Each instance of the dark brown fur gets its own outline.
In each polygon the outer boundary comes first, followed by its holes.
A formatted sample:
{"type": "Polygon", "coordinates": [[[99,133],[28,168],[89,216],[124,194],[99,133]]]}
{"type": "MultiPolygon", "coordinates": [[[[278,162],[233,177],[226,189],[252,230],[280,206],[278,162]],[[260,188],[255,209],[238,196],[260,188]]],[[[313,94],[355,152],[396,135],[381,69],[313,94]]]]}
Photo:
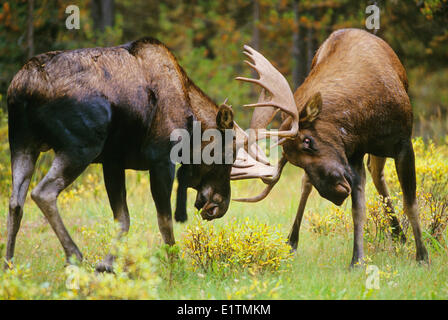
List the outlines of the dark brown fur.
{"type": "MultiPolygon", "coordinates": [[[[13,79],[8,90],[9,132],[13,178],[13,188],[8,219],[8,239],[6,260],[12,260],[16,235],[20,225],[24,202],[37,157],[42,150],[54,149],[56,156],[48,173],[30,194],[50,223],[62,244],[68,260],[73,254],[80,260],[82,255],[65,228],[59,215],[56,202],[57,196],[92,162],[102,163],[106,188],[115,219],[121,224],[122,234],[129,230],[129,215],[127,206],[124,169],[147,170],[151,172],[151,191],[157,208],[159,227],[165,244],[174,244],[174,237],[172,227],[170,198],[174,174],[174,165],[170,159],[171,146],[170,133],[175,129],[190,129],[194,120],[200,121],[202,130],[212,128],[229,129],[229,123],[221,123],[220,119],[233,119],[233,112],[226,106],[218,106],[191,81],[168,48],[156,39],[144,38],[124,45],[108,48],[92,48],[44,53],[29,60],[13,79]]],[[[205,219],[220,218],[227,210],[230,199],[230,165],[183,164],[190,177],[183,187],[194,187],[198,192],[196,205],[205,219]]],[[[101,270],[109,270],[113,257],[109,257],[101,270]]]]}

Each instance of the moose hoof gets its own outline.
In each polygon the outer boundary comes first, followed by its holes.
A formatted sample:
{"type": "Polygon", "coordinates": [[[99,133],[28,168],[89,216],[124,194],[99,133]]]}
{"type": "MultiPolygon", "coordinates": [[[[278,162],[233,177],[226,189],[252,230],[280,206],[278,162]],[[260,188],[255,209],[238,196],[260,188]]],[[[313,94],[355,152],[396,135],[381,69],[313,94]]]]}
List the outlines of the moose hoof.
{"type": "Polygon", "coordinates": [[[185,223],[187,221],[188,217],[186,212],[180,212],[176,211],[175,214],[175,218],[176,222],[185,223]]]}
{"type": "Polygon", "coordinates": [[[422,247],[424,248],[420,250],[418,250],[417,254],[416,259],[419,264],[424,266],[428,266],[430,265],[428,253],[426,249],[426,248],[422,247]]]}
{"type": "Polygon", "coordinates": [[[66,266],[73,265],[78,266],[82,264],[83,260],[83,256],[79,250],[74,250],[74,253],[67,255],[66,260],[66,266]]]}
{"type": "Polygon", "coordinates": [[[5,271],[8,270],[12,270],[14,267],[13,262],[10,260],[5,260],[3,267],[3,268],[5,271]]]}
{"type": "Polygon", "coordinates": [[[113,268],[113,264],[115,260],[115,256],[110,254],[108,254],[103,261],[99,262],[96,266],[95,269],[97,273],[105,273],[103,272],[110,273],[114,273],[113,268]]]}
{"type": "Polygon", "coordinates": [[[294,240],[288,239],[287,243],[291,248],[290,247],[290,252],[291,254],[295,254],[297,251],[298,244],[298,240],[294,240]]]}
{"type": "Polygon", "coordinates": [[[96,265],[95,269],[97,273],[114,273],[112,264],[105,262],[101,262],[96,265]]]}
{"type": "Polygon", "coordinates": [[[360,259],[356,261],[352,261],[349,266],[349,269],[352,270],[358,270],[366,266],[364,259],[360,259]]]}

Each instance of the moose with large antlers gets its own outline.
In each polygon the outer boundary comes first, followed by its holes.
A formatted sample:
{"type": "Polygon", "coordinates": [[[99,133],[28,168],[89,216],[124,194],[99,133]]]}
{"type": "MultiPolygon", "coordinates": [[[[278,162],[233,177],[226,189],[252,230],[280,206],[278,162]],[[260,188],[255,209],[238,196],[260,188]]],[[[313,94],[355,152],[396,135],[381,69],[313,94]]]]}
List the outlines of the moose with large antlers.
{"type": "MultiPolygon", "coordinates": [[[[247,139],[246,135],[234,121],[232,108],[224,104],[219,107],[190,80],[167,47],[154,38],[144,38],[124,45],[108,48],[92,48],[44,53],[30,59],[14,77],[8,90],[7,101],[13,187],[9,205],[6,259],[9,266],[13,257],[16,240],[23,214],[23,207],[39,153],[54,149],[55,157],[48,172],[32,191],[31,196],[46,217],[62,245],[68,261],[72,255],[81,260],[82,254],[66,229],[60,216],[56,199],[86,168],[91,163],[102,163],[105,185],[115,220],[119,223],[122,235],[129,231],[130,220],[126,200],[125,169],[149,170],[151,190],[156,207],[159,227],[164,242],[171,245],[175,242],[173,231],[170,198],[174,176],[175,165],[170,158],[170,152],[174,142],[170,140],[170,133],[175,129],[183,128],[191,133],[192,121],[201,122],[201,131],[209,129],[234,130],[238,144],[243,144],[247,139]]],[[[209,220],[219,218],[226,213],[230,200],[230,177],[232,164],[218,163],[208,164],[202,163],[196,164],[184,163],[182,167],[186,181],[185,186],[197,189],[196,207],[201,210],[202,218],[209,220]]],[[[110,255],[97,268],[101,271],[110,271],[114,257],[110,255]]]]}
{"type": "Polygon", "coordinates": [[[389,45],[381,39],[365,31],[354,29],[344,29],[333,32],[318,50],[313,60],[311,70],[304,82],[293,94],[285,78],[258,52],[245,45],[245,53],[252,61],[245,62],[259,73],[260,79],[238,77],[237,79],[261,85],[262,90],[258,103],[246,105],[255,109],[251,121],[251,129],[259,129],[255,139],[278,136],[283,148],[283,154],[276,169],[256,160],[252,152],[248,152],[249,157],[237,158],[232,171],[232,180],[261,177],[268,186],[259,196],[237,200],[249,202],[259,201],[266,197],[280,177],[284,165],[289,162],[306,170],[302,180],[302,192],[297,214],[289,236],[289,242],[293,249],[297,248],[300,227],[306,203],[313,186],[317,189],[320,195],[338,206],[351,194],[354,229],[354,242],[351,266],[363,262],[363,228],[366,220],[364,155],[368,154],[367,165],[378,193],[385,199],[385,207],[395,238],[406,241],[394,212],[384,177],[384,167],[387,156],[393,158],[403,194],[404,211],[411,223],[416,245],[416,257],[418,261],[428,261],[428,254],[423,242],[416,198],[416,179],[414,153],[411,139],[413,115],[409,98],[407,94],[408,84],[405,69],[389,45]],[[282,111],[282,123],[279,131],[265,130],[278,110],[282,111]],[[267,176],[267,168],[271,168],[271,174],[267,176]]]}

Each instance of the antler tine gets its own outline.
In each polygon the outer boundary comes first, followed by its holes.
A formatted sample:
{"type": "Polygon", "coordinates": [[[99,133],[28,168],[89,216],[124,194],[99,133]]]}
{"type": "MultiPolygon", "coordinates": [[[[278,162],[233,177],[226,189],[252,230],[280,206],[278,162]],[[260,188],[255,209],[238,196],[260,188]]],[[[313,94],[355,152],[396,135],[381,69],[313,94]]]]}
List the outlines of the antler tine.
{"type": "Polygon", "coordinates": [[[255,64],[254,64],[247,60],[245,60],[243,61],[258,72],[257,68],[256,68],[255,64]]]}
{"type": "Polygon", "coordinates": [[[231,174],[231,180],[243,180],[256,178],[271,179],[275,174],[275,167],[263,165],[259,163],[246,168],[241,168],[233,167],[231,174]]]}
{"type": "Polygon", "coordinates": [[[275,167],[271,166],[269,162],[266,164],[260,161],[253,158],[244,148],[239,148],[236,159],[232,166],[231,177],[232,180],[256,178],[262,177],[267,179],[273,176],[275,172],[275,167]]]}
{"type": "Polygon", "coordinates": [[[270,184],[272,185],[269,185],[258,195],[254,197],[248,198],[242,198],[232,199],[233,201],[244,202],[258,202],[262,200],[267,197],[267,196],[273,188],[274,186],[274,184],[270,184]]]}
{"type": "Polygon", "coordinates": [[[282,106],[277,103],[270,101],[262,101],[264,102],[259,102],[251,104],[246,104],[242,106],[245,107],[276,107],[283,110],[284,112],[293,117],[295,116],[295,113],[289,110],[283,109],[282,106]]]}
{"type": "MultiPolygon", "coordinates": [[[[258,139],[272,136],[276,136],[284,138],[291,138],[297,136],[298,132],[298,111],[294,99],[293,94],[286,79],[282,75],[264,56],[254,49],[245,44],[243,53],[254,62],[244,61],[259,74],[259,79],[248,78],[244,77],[237,77],[236,79],[241,81],[253,83],[260,85],[262,88],[271,93],[271,97],[269,100],[264,93],[263,98],[254,104],[248,104],[244,107],[252,107],[256,108],[260,107],[267,108],[265,107],[277,108],[289,115],[293,120],[290,130],[284,131],[263,131],[258,135],[258,139]]],[[[270,114],[274,112],[269,108],[266,112],[270,114]]]]}
{"type": "Polygon", "coordinates": [[[250,139],[247,133],[243,130],[235,123],[234,125],[235,125],[237,149],[238,151],[241,147],[243,149],[251,155],[251,156],[256,159],[253,161],[258,161],[266,165],[270,165],[270,163],[264,152],[261,149],[256,143],[252,143],[253,140],[250,139]],[[249,142],[251,142],[250,144],[249,146],[249,142]]]}
{"type": "Polygon", "coordinates": [[[243,81],[246,82],[250,82],[255,83],[261,85],[259,81],[259,79],[248,78],[244,77],[236,77],[235,80],[243,81]]]}
{"type": "MultiPolygon", "coordinates": [[[[277,165],[275,174],[274,175],[273,174],[271,179],[262,177],[263,182],[267,183],[267,187],[258,195],[254,197],[248,198],[241,198],[233,199],[234,201],[243,202],[257,202],[262,200],[267,197],[267,196],[279,180],[281,176],[283,169],[287,162],[286,157],[282,156],[277,165]]],[[[234,179],[233,177],[232,179],[236,180],[240,179],[237,177],[234,179]]],[[[232,175],[233,173],[233,168],[232,170],[232,175]]]]}

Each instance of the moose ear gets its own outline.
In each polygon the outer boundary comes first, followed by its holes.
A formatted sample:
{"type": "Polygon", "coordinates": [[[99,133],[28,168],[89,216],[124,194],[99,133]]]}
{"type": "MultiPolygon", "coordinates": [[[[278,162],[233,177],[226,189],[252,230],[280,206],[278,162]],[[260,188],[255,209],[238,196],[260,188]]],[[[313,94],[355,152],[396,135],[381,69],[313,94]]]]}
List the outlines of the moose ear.
{"type": "Polygon", "coordinates": [[[322,97],[320,92],[318,92],[312,96],[307,102],[305,106],[302,110],[299,115],[299,122],[303,123],[307,122],[310,123],[314,121],[318,116],[321,111],[322,107],[322,97]]]}
{"type": "Polygon", "coordinates": [[[219,108],[216,118],[216,121],[218,129],[222,130],[227,129],[233,129],[234,125],[233,121],[234,117],[233,111],[231,107],[225,104],[222,104],[219,108]]]}

